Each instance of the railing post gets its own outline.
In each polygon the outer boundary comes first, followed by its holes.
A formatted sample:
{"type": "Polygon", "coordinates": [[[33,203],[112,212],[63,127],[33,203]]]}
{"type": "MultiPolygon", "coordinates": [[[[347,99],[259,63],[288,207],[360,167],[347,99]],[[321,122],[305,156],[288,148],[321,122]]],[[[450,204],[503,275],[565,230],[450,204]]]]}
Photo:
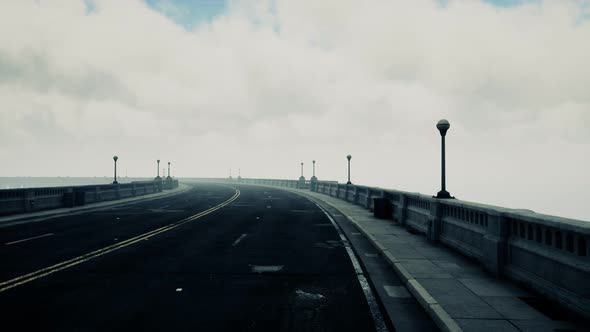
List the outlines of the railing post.
{"type": "Polygon", "coordinates": [[[501,213],[494,211],[487,211],[488,221],[488,225],[486,228],[486,233],[483,238],[483,264],[486,269],[496,275],[502,275],[504,266],[506,265],[507,259],[509,226],[508,221],[501,213]]]}
{"type": "Polygon", "coordinates": [[[100,187],[98,186],[96,186],[94,191],[95,197],[95,201],[98,202],[102,201],[102,198],[100,192],[100,187]]]}
{"type": "Polygon", "coordinates": [[[399,223],[404,226],[406,225],[407,209],[408,203],[408,199],[406,195],[402,194],[400,194],[400,199],[399,203],[400,207],[399,206],[397,218],[399,223]]]}
{"type": "Polygon", "coordinates": [[[427,235],[429,240],[436,243],[439,239],[442,229],[442,207],[439,201],[433,200],[430,203],[430,208],[428,220],[428,230],[427,235]]]}
{"type": "Polygon", "coordinates": [[[75,206],[75,195],[74,188],[70,186],[62,196],[63,198],[63,206],[66,207],[71,208],[75,206]]]}
{"type": "Polygon", "coordinates": [[[23,200],[23,210],[26,212],[33,211],[35,208],[35,193],[34,189],[29,189],[24,191],[23,200]]]}
{"type": "Polygon", "coordinates": [[[365,188],[366,193],[364,205],[365,208],[368,209],[370,208],[372,199],[371,191],[372,190],[368,187],[365,188]]]}

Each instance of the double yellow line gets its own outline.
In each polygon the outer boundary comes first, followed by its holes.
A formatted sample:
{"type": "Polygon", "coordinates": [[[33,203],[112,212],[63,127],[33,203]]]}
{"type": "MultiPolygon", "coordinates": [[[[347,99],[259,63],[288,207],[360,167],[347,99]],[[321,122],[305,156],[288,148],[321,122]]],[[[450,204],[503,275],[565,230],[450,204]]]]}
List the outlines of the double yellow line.
{"type": "Polygon", "coordinates": [[[240,195],[240,190],[236,188],[231,188],[236,191],[233,196],[224,202],[207,210],[168,225],[145,233],[115,244],[71,259],[36,271],[0,283],[0,293],[46,276],[83,263],[85,262],[131,245],[162,233],[166,232],[218,210],[236,200],[240,195]]]}

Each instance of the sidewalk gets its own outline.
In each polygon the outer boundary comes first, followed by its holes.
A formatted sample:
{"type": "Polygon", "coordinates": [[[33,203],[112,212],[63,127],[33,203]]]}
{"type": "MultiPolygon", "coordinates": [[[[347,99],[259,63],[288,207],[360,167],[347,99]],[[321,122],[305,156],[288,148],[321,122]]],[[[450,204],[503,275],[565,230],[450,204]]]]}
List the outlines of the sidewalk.
{"type": "Polygon", "coordinates": [[[441,330],[450,331],[583,331],[585,327],[577,326],[570,322],[557,319],[554,312],[541,312],[526,303],[539,303],[537,297],[506,279],[495,278],[489,274],[478,264],[444,246],[430,243],[423,235],[410,233],[403,227],[390,220],[376,219],[371,212],[361,207],[330,196],[305,190],[289,190],[309,197],[318,202],[332,206],[353,222],[390,264],[393,269],[405,283],[406,288],[413,294],[441,330]]]}
{"type": "Polygon", "coordinates": [[[157,199],[182,193],[188,191],[191,187],[187,185],[180,184],[178,188],[150,194],[122,199],[118,200],[114,200],[97,203],[71,208],[50,209],[31,213],[22,213],[0,217],[0,228],[15,225],[46,220],[47,219],[67,215],[73,215],[83,213],[108,207],[131,204],[141,201],[147,201],[157,199]]]}

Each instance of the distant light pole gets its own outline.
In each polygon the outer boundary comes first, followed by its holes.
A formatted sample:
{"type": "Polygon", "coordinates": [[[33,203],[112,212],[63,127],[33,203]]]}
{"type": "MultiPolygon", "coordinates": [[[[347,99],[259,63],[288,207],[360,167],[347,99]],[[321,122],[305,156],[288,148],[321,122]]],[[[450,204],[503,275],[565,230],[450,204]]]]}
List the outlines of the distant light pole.
{"type": "Polygon", "coordinates": [[[159,173],[159,167],[160,161],[158,158],[157,163],[157,177],[156,177],[157,179],[160,178],[159,173]]]}
{"type": "Polygon", "coordinates": [[[350,180],[350,165],[351,155],[347,155],[347,157],[346,157],[348,161],[348,180],[347,184],[352,184],[350,180]]]}
{"type": "Polygon", "coordinates": [[[170,167],[171,163],[169,161],[168,163],[168,176],[170,179],[170,167]]]}
{"type": "Polygon", "coordinates": [[[445,163],[445,137],[447,132],[450,127],[450,123],[445,119],[441,119],[436,126],[440,133],[441,137],[441,190],[437,193],[436,198],[444,199],[453,198],[450,193],[446,191],[446,177],[445,172],[446,174],[445,163]]]}
{"type": "Polygon", "coordinates": [[[118,156],[114,155],[116,156],[113,156],[114,164],[114,179],[113,184],[118,184],[117,179],[117,164],[118,156]]]}
{"type": "Polygon", "coordinates": [[[315,177],[315,165],[316,161],[314,160],[312,161],[313,167],[313,177],[315,177]]]}
{"type": "Polygon", "coordinates": [[[303,167],[304,163],[302,161],[301,163],[301,177],[303,177],[303,167]]]}

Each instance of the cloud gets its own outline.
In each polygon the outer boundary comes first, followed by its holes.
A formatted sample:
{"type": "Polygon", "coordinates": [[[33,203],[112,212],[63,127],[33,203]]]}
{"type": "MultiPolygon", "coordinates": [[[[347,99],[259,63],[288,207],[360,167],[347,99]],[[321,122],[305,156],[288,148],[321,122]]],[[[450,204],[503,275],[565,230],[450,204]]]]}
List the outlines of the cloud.
{"type": "Polygon", "coordinates": [[[0,3],[0,147],[4,156],[14,162],[3,169],[4,175],[101,175],[110,173],[109,157],[117,152],[131,175],[150,176],[154,159],[173,159],[180,176],[226,176],[228,167],[241,168],[244,176],[296,177],[300,161],[318,160],[318,177],[343,180],[346,175],[344,155],[352,153],[355,182],[429,193],[438,191],[438,137],[434,125],[439,118],[449,118],[449,190],[459,197],[494,204],[523,207],[590,219],[590,211],[574,200],[562,199],[568,192],[587,200],[590,181],[585,169],[590,143],[590,44],[589,1],[536,1],[501,7],[478,1],[452,0],[443,5],[437,0],[396,1],[308,0],[230,0],[226,12],[189,30],[169,18],[188,13],[163,0],[165,15],[141,1],[96,0],[91,2],[63,0],[55,1],[4,1],[0,3]],[[46,157],[49,150],[55,162],[40,168],[38,158],[46,157]],[[78,167],[70,168],[73,157],[78,167]]]}

